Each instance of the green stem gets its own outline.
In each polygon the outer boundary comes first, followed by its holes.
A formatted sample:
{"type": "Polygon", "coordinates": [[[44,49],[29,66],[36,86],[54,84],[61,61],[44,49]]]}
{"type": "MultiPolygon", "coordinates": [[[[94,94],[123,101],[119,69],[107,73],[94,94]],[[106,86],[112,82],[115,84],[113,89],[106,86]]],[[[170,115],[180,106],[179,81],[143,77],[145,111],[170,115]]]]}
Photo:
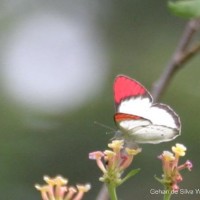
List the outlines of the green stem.
{"type": "Polygon", "coordinates": [[[118,200],[116,192],[116,186],[114,184],[110,183],[111,184],[107,184],[107,186],[109,194],[111,200],[118,200]]]}
{"type": "Polygon", "coordinates": [[[165,192],[166,191],[164,195],[164,199],[162,200],[170,200],[171,196],[172,192],[171,194],[172,191],[169,189],[165,188],[165,192]]]}

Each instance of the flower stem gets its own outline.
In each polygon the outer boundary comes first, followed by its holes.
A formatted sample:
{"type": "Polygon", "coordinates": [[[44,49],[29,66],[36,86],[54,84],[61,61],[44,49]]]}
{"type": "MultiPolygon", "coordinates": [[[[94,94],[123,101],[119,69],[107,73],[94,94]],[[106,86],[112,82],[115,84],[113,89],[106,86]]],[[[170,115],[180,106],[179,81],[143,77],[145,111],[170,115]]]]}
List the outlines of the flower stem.
{"type": "Polygon", "coordinates": [[[111,183],[107,184],[107,186],[109,194],[111,200],[118,200],[116,192],[116,185],[115,185],[111,183]]]}
{"type": "Polygon", "coordinates": [[[166,188],[165,187],[165,192],[163,200],[170,200],[171,196],[171,190],[170,190],[166,188]]]}

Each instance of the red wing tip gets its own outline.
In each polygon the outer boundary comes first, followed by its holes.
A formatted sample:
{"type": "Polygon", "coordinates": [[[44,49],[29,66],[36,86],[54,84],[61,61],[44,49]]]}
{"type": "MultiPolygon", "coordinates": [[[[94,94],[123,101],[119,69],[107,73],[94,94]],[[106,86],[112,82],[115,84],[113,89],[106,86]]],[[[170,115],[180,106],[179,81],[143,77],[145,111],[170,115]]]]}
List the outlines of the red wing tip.
{"type": "Polygon", "coordinates": [[[117,75],[114,82],[114,95],[115,103],[118,104],[123,100],[131,97],[144,96],[148,96],[151,101],[153,99],[148,91],[142,84],[135,80],[125,75],[117,75]]]}
{"type": "Polygon", "coordinates": [[[117,81],[117,80],[122,78],[123,79],[127,79],[138,83],[136,80],[126,75],[120,74],[115,77],[115,81],[117,81]]]}

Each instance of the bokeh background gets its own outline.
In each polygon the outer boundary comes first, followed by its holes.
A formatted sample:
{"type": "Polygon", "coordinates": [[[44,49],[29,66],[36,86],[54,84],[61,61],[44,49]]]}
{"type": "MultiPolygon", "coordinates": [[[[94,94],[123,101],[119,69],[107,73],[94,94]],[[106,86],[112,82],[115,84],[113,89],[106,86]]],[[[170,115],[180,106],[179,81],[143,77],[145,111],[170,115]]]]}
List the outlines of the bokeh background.
{"type": "MultiPolygon", "coordinates": [[[[94,200],[101,186],[98,179],[101,174],[94,161],[88,160],[88,153],[95,150],[106,150],[109,139],[113,137],[113,132],[94,123],[96,121],[115,129],[113,119],[114,109],[112,85],[115,76],[119,74],[125,74],[138,80],[150,89],[165,67],[175,48],[184,28],[186,22],[171,15],[166,8],[166,1],[131,0],[121,1],[74,0],[40,1],[11,0],[7,1],[1,0],[0,5],[0,160],[0,199],[31,200],[41,199],[39,194],[34,187],[35,183],[43,183],[43,175],[53,176],[60,174],[68,178],[71,184],[88,182],[92,183],[92,189],[84,199],[94,200]]],[[[162,199],[162,195],[150,195],[150,188],[162,189],[161,185],[154,179],[154,175],[161,176],[161,162],[156,158],[164,150],[170,149],[176,142],[183,143],[188,147],[187,156],[194,164],[192,172],[183,171],[184,180],[180,187],[193,190],[200,188],[200,161],[199,157],[200,135],[199,131],[200,101],[200,60],[198,55],[177,74],[162,97],[161,101],[172,106],[180,116],[182,121],[182,135],[174,141],[168,143],[155,145],[142,145],[143,151],[135,160],[133,168],[142,168],[141,172],[118,189],[120,199],[128,200],[133,199],[162,199]]],[[[198,195],[186,195],[174,196],[172,199],[199,199],[198,195]]],[[[182,162],[187,159],[183,157],[182,162]]]]}

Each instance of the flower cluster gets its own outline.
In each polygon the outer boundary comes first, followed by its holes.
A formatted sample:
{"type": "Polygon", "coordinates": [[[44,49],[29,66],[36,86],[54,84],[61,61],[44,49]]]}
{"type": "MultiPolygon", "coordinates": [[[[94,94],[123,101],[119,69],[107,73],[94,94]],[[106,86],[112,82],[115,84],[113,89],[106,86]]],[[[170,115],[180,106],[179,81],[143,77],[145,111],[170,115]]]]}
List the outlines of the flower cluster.
{"type": "Polygon", "coordinates": [[[179,164],[179,158],[186,155],[185,154],[186,150],[187,150],[185,146],[181,144],[175,144],[177,145],[172,147],[172,152],[168,151],[164,151],[158,158],[162,160],[163,170],[164,173],[162,179],[160,179],[158,180],[164,184],[166,189],[172,191],[178,191],[179,189],[178,183],[182,181],[183,179],[180,173],[181,170],[184,169],[188,169],[190,172],[192,168],[192,164],[188,159],[184,164],[180,165],[179,164]]]}
{"type": "Polygon", "coordinates": [[[100,151],[92,152],[89,154],[89,158],[95,160],[96,160],[98,166],[101,170],[103,172],[103,176],[101,178],[100,176],[100,181],[107,183],[111,183],[116,185],[117,187],[122,181],[121,176],[124,170],[128,167],[129,167],[133,160],[134,156],[138,154],[141,150],[140,148],[134,149],[129,148],[124,146],[124,140],[113,140],[112,142],[108,144],[108,147],[112,150],[105,150],[104,152],[100,151]]]}
{"type": "Polygon", "coordinates": [[[35,185],[36,189],[40,191],[43,200],[81,200],[85,192],[89,191],[91,187],[90,188],[90,184],[82,185],[76,185],[76,187],[71,186],[67,186],[68,182],[68,180],[60,176],[56,176],[55,178],[51,178],[47,176],[44,176],[44,180],[47,184],[40,186],[42,185],[35,185]]]}

